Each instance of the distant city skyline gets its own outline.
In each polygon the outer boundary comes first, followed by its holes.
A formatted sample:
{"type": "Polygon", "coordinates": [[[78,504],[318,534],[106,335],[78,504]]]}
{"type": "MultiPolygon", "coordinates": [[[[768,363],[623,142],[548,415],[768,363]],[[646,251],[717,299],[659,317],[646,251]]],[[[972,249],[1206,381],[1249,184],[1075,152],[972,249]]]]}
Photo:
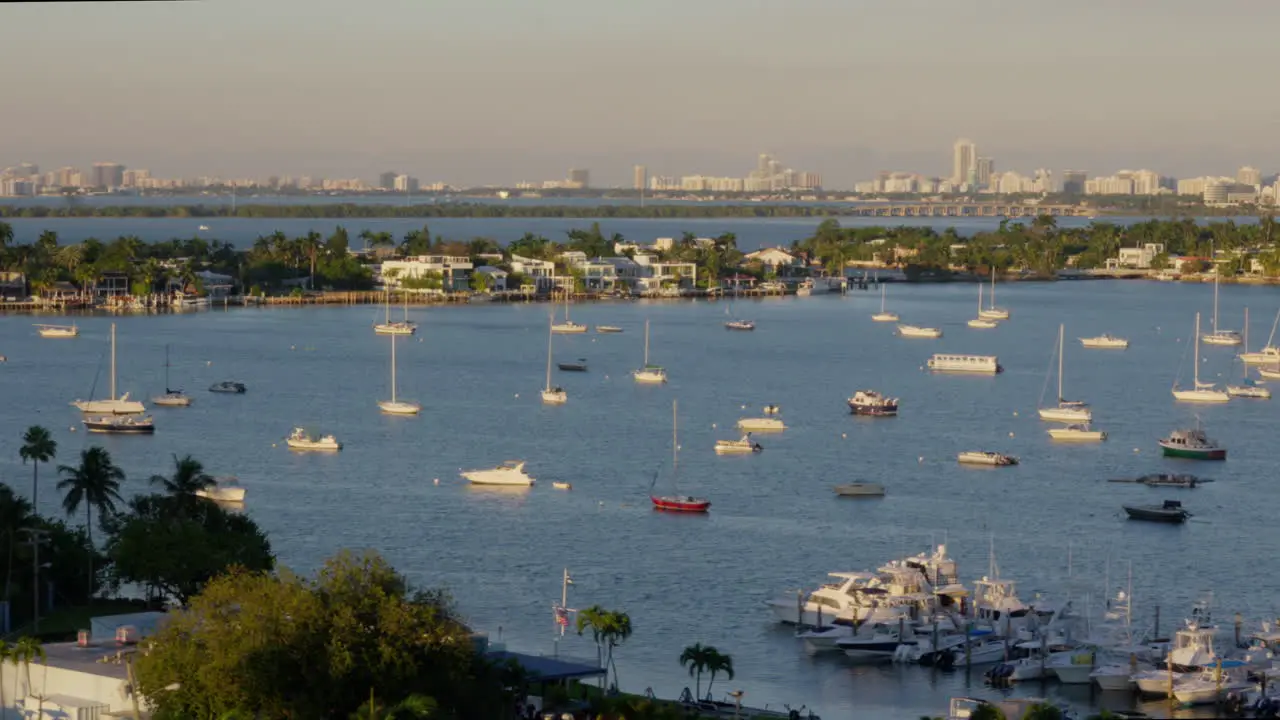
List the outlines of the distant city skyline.
{"type": "Polygon", "coordinates": [[[263,177],[274,174],[372,178],[391,167],[429,183],[500,184],[562,176],[568,167],[590,168],[596,186],[630,186],[634,164],[647,165],[649,175],[735,175],[740,158],[765,150],[822,176],[829,186],[848,186],[881,170],[899,168],[946,177],[954,168],[937,150],[969,136],[1004,168],[1079,168],[1092,174],[1147,167],[1164,175],[1229,174],[1239,167],[1280,168],[1280,141],[1270,120],[1280,114],[1280,97],[1263,91],[1275,77],[1270,28],[1280,26],[1280,4],[1240,0],[1168,0],[1120,3],[1109,0],[1044,1],[802,0],[785,4],[716,0],[600,4],[589,0],[387,1],[376,9],[335,0],[275,0],[267,11],[247,0],[204,3],[0,4],[0,43],[11,57],[33,60],[0,65],[6,96],[0,155],[6,165],[28,160],[54,167],[114,158],[163,176],[263,177]]]}

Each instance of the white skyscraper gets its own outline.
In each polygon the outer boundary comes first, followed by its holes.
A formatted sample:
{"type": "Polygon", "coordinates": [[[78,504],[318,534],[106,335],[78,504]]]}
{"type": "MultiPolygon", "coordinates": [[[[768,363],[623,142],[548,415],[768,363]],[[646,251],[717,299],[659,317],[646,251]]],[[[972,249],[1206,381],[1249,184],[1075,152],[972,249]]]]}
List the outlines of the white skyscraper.
{"type": "Polygon", "coordinates": [[[957,185],[965,183],[970,183],[976,181],[976,145],[970,139],[962,138],[956,141],[953,147],[953,171],[952,182],[957,185]]]}

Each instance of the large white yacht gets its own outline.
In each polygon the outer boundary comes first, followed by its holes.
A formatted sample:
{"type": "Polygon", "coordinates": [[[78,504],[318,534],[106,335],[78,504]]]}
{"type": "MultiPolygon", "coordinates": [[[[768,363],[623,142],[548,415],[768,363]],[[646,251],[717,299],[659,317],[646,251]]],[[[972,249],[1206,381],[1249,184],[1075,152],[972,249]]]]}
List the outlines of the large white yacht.
{"type": "Polygon", "coordinates": [[[800,590],[790,595],[783,595],[766,602],[779,622],[818,627],[826,627],[841,617],[860,622],[866,618],[870,610],[864,604],[858,592],[878,577],[874,574],[866,572],[832,572],[827,575],[834,580],[807,594],[800,590]]]}
{"type": "Polygon", "coordinates": [[[937,328],[899,324],[897,328],[898,332],[902,337],[919,338],[942,338],[942,330],[937,328]]]}
{"type": "Polygon", "coordinates": [[[525,461],[506,461],[501,465],[493,468],[464,471],[461,476],[476,485],[516,486],[532,486],[536,480],[524,472],[525,461]]]}

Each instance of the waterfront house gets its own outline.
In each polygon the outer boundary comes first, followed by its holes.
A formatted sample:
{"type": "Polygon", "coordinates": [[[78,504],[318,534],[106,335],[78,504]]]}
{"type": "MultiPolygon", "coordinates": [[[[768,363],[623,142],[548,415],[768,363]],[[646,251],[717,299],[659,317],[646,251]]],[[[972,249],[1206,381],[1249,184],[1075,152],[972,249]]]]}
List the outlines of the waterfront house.
{"type": "Polygon", "coordinates": [[[584,252],[570,251],[561,255],[567,266],[580,273],[585,290],[591,292],[610,292],[614,290],[618,279],[618,273],[615,265],[600,258],[588,260],[584,252]]]}
{"type": "Polygon", "coordinates": [[[643,275],[639,278],[635,288],[641,291],[651,291],[669,287],[681,289],[692,288],[696,282],[697,269],[695,263],[657,261],[656,256],[648,255],[637,255],[635,260],[641,267],[643,275]]]}
{"type": "Polygon", "coordinates": [[[728,292],[733,292],[735,289],[740,290],[750,290],[755,288],[758,280],[753,276],[742,274],[733,274],[719,279],[719,287],[728,292]]]}
{"type": "Polygon", "coordinates": [[[748,262],[755,262],[772,269],[779,274],[786,274],[782,271],[787,268],[798,267],[803,267],[803,261],[795,255],[779,247],[773,247],[759,250],[746,254],[743,259],[748,262]]]}
{"type": "Polygon", "coordinates": [[[14,301],[27,296],[25,273],[8,271],[6,272],[0,272],[0,298],[9,301],[14,301]]]}
{"type": "Polygon", "coordinates": [[[381,268],[381,275],[385,284],[393,288],[399,288],[403,280],[411,278],[418,279],[431,276],[433,273],[441,278],[441,289],[447,292],[468,290],[473,269],[473,263],[469,257],[441,255],[423,255],[407,257],[403,259],[383,261],[381,268]]]}
{"type": "Polygon", "coordinates": [[[511,257],[511,266],[513,271],[530,279],[537,292],[549,292],[555,285],[554,279],[555,275],[555,264],[550,261],[525,257],[514,253],[511,257]]]}
{"type": "Polygon", "coordinates": [[[130,282],[128,273],[117,271],[108,271],[100,274],[95,283],[94,294],[101,299],[126,296],[130,294],[130,282]]]}
{"type": "Polygon", "coordinates": [[[1106,259],[1106,269],[1110,270],[1129,269],[1150,269],[1155,257],[1165,252],[1165,245],[1158,243],[1146,243],[1139,247],[1128,248],[1124,247],[1118,249],[1118,257],[1106,259]]]}
{"type": "Polygon", "coordinates": [[[233,292],[234,280],[232,276],[213,272],[205,270],[194,273],[199,280],[207,296],[212,299],[220,299],[229,296],[233,292]]]}
{"type": "Polygon", "coordinates": [[[485,265],[474,268],[474,274],[478,276],[484,276],[486,279],[486,286],[490,292],[504,292],[507,288],[507,279],[509,275],[505,270],[492,266],[485,265]]]}

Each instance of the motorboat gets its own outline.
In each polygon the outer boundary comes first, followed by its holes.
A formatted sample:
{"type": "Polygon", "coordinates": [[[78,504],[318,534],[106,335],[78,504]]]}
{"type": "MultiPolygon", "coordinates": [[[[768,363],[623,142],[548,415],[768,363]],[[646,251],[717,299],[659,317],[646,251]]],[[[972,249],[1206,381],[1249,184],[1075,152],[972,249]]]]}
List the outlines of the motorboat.
{"type": "Polygon", "coordinates": [[[1057,654],[1050,658],[1045,667],[1047,671],[1052,671],[1063,684],[1087,685],[1092,682],[1091,674],[1094,670],[1095,650],[1086,648],[1075,652],[1057,654]]]}
{"type": "Polygon", "coordinates": [[[1074,424],[1061,428],[1052,428],[1047,431],[1050,437],[1055,440],[1081,442],[1090,442],[1105,441],[1107,437],[1106,432],[1092,429],[1088,423],[1074,424]]]}
{"type": "Polygon", "coordinates": [[[125,392],[117,398],[116,393],[116,326],[112,322],[110,332],[110,361],[109,394],[107,399],[95,400],[79,400],[73,401],[72,405],[84,413],[97,415],[124,414],[139,414],[145,412],[145,407],[142,402],[129,399],[129,393],[125,392]]]}
{"type": "Polygon", "coordinates": [[[724,326],[727,330],[744,331],[752,331],[755,329],[755,325],[753,321],[745,320],[732,320],[724,322],[724,326]]]}
{"type": "Polygon", "coordinates": [[[899,322],[899,316],[895,313],[886,311],[886,298],[887,288],[886,284],[881,283],[881,304],[879,312],[870,317],[875,322],[899,322]]]}
{"type": "Polygon", "coordinates": [[[957,459],[959,463],[992,466],[1011,466],[1019,464],[1018,458],[1013,456],[995,452],[987,451],[966,451],[958,454],[957,459]]]}
{"type": "Polygon", "coordinates": [[[557,366],[560,371],[573,372],[584,372],[588,371],[588,366],[586,360],[581,358],[574,362],[558,362],[557,366]]]}
{"type": "Polygon", "coordinates": [[[622,333],[623,329],[617,326],[599,325],[596,328],[596,332],[604,334],[615,333],[622,333]]]}
{"type": "Polygon", "coordinates": [[[78,328],[74,324],[69,326],[59,325],[35,324],[39,336],[45,338],[73,338],[78,336],[78,328]]]}
{"type": "Polygon", "coordinates": [[[390,378],[391,396],[390,400],[379,401],[378,405],[381,411],[388,414],[401,416],[416,415],[422,410],[419,403],[397,399],[397,379],[396,344],[397,336],[391,335],[391,363],[390,378]]]}
{"type": "Polygon", "coordinates": [[[1216,440],[1209,438],[1199,426],[1195,428],[1175,430],[1167,437],[1158,441],[1165,456],[1200,460],[1225,460],[1227,455],[1227,449],[1219,444],[1216,440]]]}
{"type": "Polygon", "coordinates": [[[650,488],[650,499],[654,510],[684,513],[708,513],[711,504],[708,499],[681,494],[678,490],[678,463],[679,445],[678,440],[677,401],[673,400],[672,404],[673,412],[673,431],[672,452],[673,456],[672,473],[672,483],[676,493],[669,495],[659,495],[654,492],[658,476],[656,472],[650,488]]]}
{"type": "Polygon", "coordinates": [[[1216,389],[1213,383],[1204,383],[1199,380],[1199,345],[1201,338],[1199,330],[1200,326],[1200,316],[1197,312],[1195,323],[1195,333],[1193,361],[1193,380],[1194,384],[1192,389],[1180,389],[1176,382],[1171,391],[1176,400],[1187,402],[1212,403],[1228,402],[1230,398],[1227,392],[1216,389]]]}
{"type": "Polygon", "coordinates": [[[870,633],[853,635],[836,641],[836,647],[854,662],[874,662],[892,659],[900,647],[914,642],[914,633],[909,625],[877,623],[871,626],[870,633]]]}
{"type": "Polygon", "coordinates": [[[904,325],[900,324],[897,328],[899,335],[910,338],[942,338],[942,329],[936,328],[915,326],[911,325],[904,325]]]}
{"type": "Polygon", "coordinates": [[[833,581],[825,583],[817,589],[807,593],[800,590],[788,595],[784,594],[766,602],[778,621],[787,624],[815,627],[826,627],[847,618],[849,622],[865,620],[868,610],[860,592],[877,578],[876,574],[864,572],[832,572],[827,575],[833,581]]]}
{"type": "Polygon", "coordinates": [[[1078,338],[1084,348],[1095,349],[1127,349],[1130,342],[1126,339],[1106,334],[1088,338],[1078,338]]]}
{"type": "Polygon", "coordinates": [[[235,394],[244,394],[247,390],[246,386],[242,383],[235,381],[221,381],[210,386],[209,391],[214,393],[235,394]]]}
{"type": "Polygon", "coordinates": [[[1096,667],[1090,674],[1091,679],[1102,691],[1117,692],[1129,692],[1134,684],[1132,678],[1134,673],[1155,668],[1147,664],[1137,664],[1133,666],[1119,663],[1112,663],[1096,667]]]}
{"type": "Polygon", "coordinates": [[[1268,345],[1258,351],[1242,353],[1238,356],[1243,363],[1251,365],[1274,365],[1280,362],[1280,347],[1268,345]]]}
{"type": "Polygon", "coordinates": [[[659,384],[666,383],[668,378],[664,368],[649,362],[649,321],[646,319],[645,328],[644,357],[643,365],[632,373],[636,382],[644,384],[659,384]]]}
{"type": "Polygon", "coordinates": [[[299,450],[312,450],[335,451],[341,450],[342,446],[332,434],[315,437],[308,433],[305,429],[298,427],[286,438],[287,445],[290,449],[299,450]]]}
{"type": "Polygon", "coordinates": [[[836,495],[842,497],[881,497],[885,495],[885,489],[881,484],[866,482],[858,482],[845,484],[835,486],[834,490],[836,495]]]}
{"type": "Polygon", "coordinates": [[[928,369],[935,372],[969,373],[982,374],[997,374],[1003,372],[1003,368],[998,362],[998,358],[993,356],[935,354],[927,362],[928,369]]]}
{"type": "Polygon", "coordinates": [[[1160,506],[1132,506],[1128,505],[1122,506],[1129,519],[1168,523],[1183,523],[1193,515],[1183,507],[1180,501],[1170,500],[1165,500],[1160,506]]]}
{"type": "Polygon", "coordinates": [[[887,397],[874,390],[859,390],[847,401],[852,414],[868,416],[896,416],[898,411],[898,398],[887,397]]]}
{"type": "Polygon", "coordinates": [[[715,452],[718,454],[750,454],[759,452],[763,449],[761,445],[751,440],[749,432],[737,440],[717,440],[715,446],[715,452]]]}
{"type": "Polygon", "coordinates": [[[1258,384],[1252,380],[1247,378],[1237,385],[1228,385],[1226,389],[1229,396],[1235,397],[1261,399],[1270,399],[1272,395],[1270,390],[1266,387],[1258,384]]]}
{"type": "Polygon", "coordinates": [[[568,490],[572,489],[571,483],[567,482],[558,481],[554,481],[552,484],[553,489],[568,490]]]}
{"type": "Polygon", "coordinates": [[[775,417],[765,417],[763,418],[742,418],[737,421],[737,428],[744,431],[778,431],[785,430],[786,426],[783,421],[775,417]]]}
{"type": "Polygon", "coordinates": [[[1086,403],[1080,401],[1066,400],[1063,396],[1063,370],[1065,350],[1064,333],[1064,325],[1060,324],[1057,352],[1058,365],[1057,370],[1057,405],[1046,407],[1042,406],[1038,410],[1039,417],[1043,420],[1067,422],[1072,423],[1087,423],[1092,420],[1092,415],[1086,403]]]}
{"type": "Polygon", "coordinates": [[[460,473],[463,478],[476,485],[514,486],[533,486],[536,480],[524,472],[525,461],[507,461],[500,465],[493,468],[465,471],[460,473]]]}
{"type": "Polygon", "coordinates": [[[1173,694],[1177,701],[1185,705],[1199,705],[1216,703],[1226,698],[1227,694],[1254,687],[1242,674],[1244,662],[1221,660],[1213,666],[1205,668],[1197,675],[1185,678],[1173,686],[1173,694]]]}
{"type": "Polygon", "coordinates": [[[579,334],[587,332],[588,326],[567,320],[565,322],[553,324],[552,328],[552,332],[556,334],[579,334]]]}
{"type": "Polygon", "coordinates": [[[90,433],[117,434],[154,434],[154,424],[150,416],[118,415],[105,415],[94,417],[87,417],[83,419],[84,426],[90,433]]]}
{"type": "Polygon", "coordinates": [[[210,486],[194,491],[196,496],[212,500],[216,502],[241,503],[245,500],[246,488],[241,485],[236,477],[228,476],[213,478],[210,486]]]}

